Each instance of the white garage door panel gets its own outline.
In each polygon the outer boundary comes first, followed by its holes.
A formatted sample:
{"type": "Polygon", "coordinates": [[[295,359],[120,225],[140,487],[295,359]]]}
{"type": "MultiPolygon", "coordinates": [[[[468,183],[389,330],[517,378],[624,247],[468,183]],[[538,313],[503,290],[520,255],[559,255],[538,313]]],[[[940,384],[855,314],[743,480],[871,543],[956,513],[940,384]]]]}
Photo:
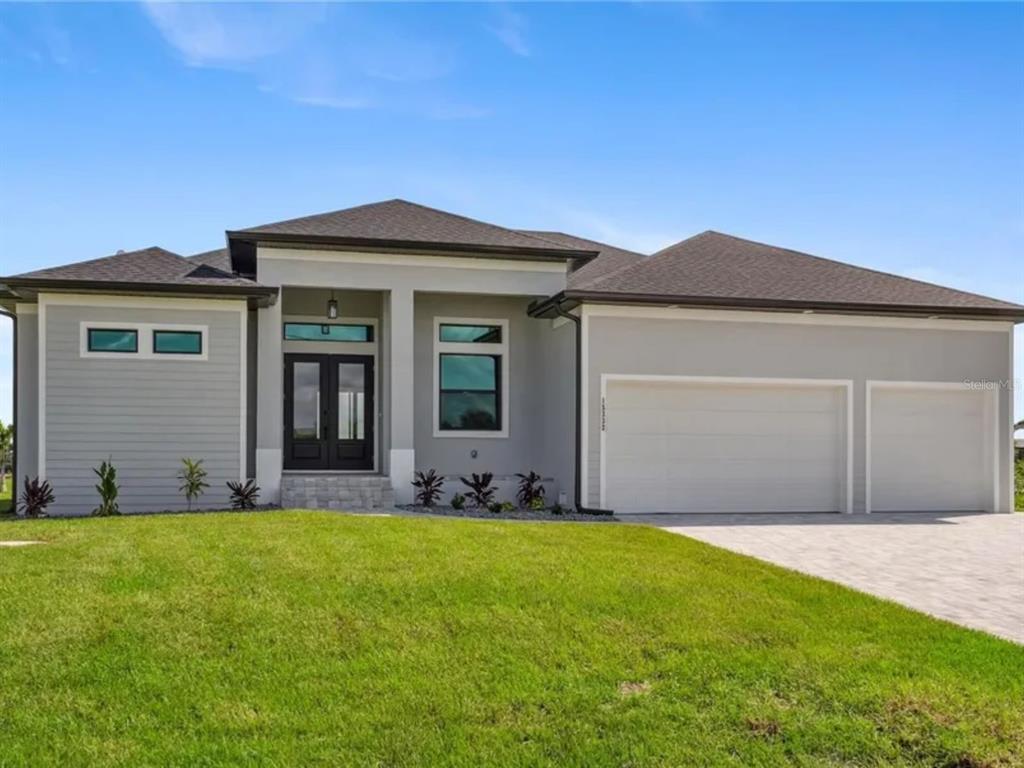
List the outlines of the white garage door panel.
{"type": "Polygon", "coordinates": [[[871,395],[871,505],[873,511],[972,511],[991,510],[993,502],[995,452],[990,425],[993,419],[990,393],[982,390],[874,386],[871,395]]]}
{"type": "Polygon", "coordinates": [[[846,393],[842,386],[808,386],[756,383],[710,383],[686,381],[612,380],[606,384],[604,452],[605,506],[622,513],[665,511],[700,512],[837,511],[844,508],[846,469],[846,393]]]}

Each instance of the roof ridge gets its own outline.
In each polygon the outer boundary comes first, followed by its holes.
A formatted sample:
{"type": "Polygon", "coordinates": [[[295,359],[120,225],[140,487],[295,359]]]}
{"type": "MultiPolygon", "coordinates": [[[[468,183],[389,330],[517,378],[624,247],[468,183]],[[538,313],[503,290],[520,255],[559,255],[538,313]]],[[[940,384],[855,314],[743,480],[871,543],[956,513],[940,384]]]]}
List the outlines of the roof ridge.
{"type": "Polygon", "coordinates": [[[542,243],[548,248],[552,243],[562,249],[566,249],[563,245],[555,243],[538,236],[522,231],[467,216],[446,211],[430,206],[396,197],[394,200],[384,202],[398,202],[465,221],[510,233],[522,235],[542,243]]]}
{"type": "Polygon", "coordinates": [[[924,280],[908,277],[883,270],[858,265],[793,249],[738,236],[709,229],[675,244],[680,245],[690,239],[705,235],[715,235],[772,249],[841,266],[847,268],[884,276],[906,282],[917,284],[968,295],[983,299],[1003,302],[1009,304],[1016,304],[1005,300],[955,288],[924,280]]]}
{"type": "Polygon", "coordinates": [[[276,226],[345,212],[352,211],[393,202],[408,202],[397,198],[386,199],[357,205],[344,208],[303,215],[277,221],[241,228],[235,231],[244,232],[270,226],[276,226]]]}
{"type": "Polygon", "coordinates": [[[54,270],[93,264],[115,258],[135,255],[148,251],[157,251],[175,257],[188,263],[187,259],[179,254],[170,251],[160,246],[149,246],[130,250],[121,250],[112,254],[50,267],[44,267],[34,270],[16,275],[10,277],[21,277],[31,275],[40,272],[45,272],[54,270]]]}

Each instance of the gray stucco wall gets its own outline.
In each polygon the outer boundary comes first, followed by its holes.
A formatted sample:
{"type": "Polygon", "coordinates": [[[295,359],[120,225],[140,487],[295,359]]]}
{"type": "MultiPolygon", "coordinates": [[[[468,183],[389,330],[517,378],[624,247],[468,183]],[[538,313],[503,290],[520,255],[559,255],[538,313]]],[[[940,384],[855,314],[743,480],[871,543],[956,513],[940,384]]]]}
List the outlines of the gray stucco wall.
{"type": "MultiPolygon", "coordinates": [[[[549,320],[534,320],[539,338],[540,365],[531,385],[540,388],[540,409],[541,421],[539,447],[543,463],[549,474],[558,480],[558,488],[552,490],[563,492],[567,504],[574,504],[575,466],[575,326],[570,322],[556,324],[549,320]]],[[[548,492],[553,501],[558,499],[557,494],[548,492]]]]}
{"type": "Polygon", "coordinates": [[[239,479],[241,472],[241,315],[239,311],[117,308],[51,305],[46,308],[46,477],[53,485],[56,498],[51,514],[87,514],[97,505],[93,468],[109,457],[117,467],[122,512],[142,512],[185,508],[176,477],[182,457],[203,458],[210,485],[199,502],[200,507],[224,507],[229,499],[225,481],[239,479]],[[80,356],[80,324],[82,320],[206,325],[209,329],[208,360],[91,358],[80,356]]]}
{"type": "MultiPolygon", "coordinates": [[[[549,399],[545,386],[549,380],[571,376],[572,358],[559,359],[550,321],[530,319],[526,313],[528,298],[416,293],[415,298],[415,371],[414,394],[415,431],[415,461],[417,470],[435,469],[443,475],[466,475],[473,472],[493,472],[498,479],[502,499],[514,498],[515,473],[533,470],[554,480],[546,484],[546,492],[553,501],[564,483],[564,463],[556,460],[556,443],[564,443],[564,436],[556,433],[564,418],[546,419],[558,405],[558,396],[549,399]],[[435,317],[508,319],[509,364],[509,437],[433,437],[433,411],[436,394],[433,384],[434,348],[433,330],[435,317]],[[564,364],[561,376],[550,367],[564,364]]],[[[457,482],[449,484],[448,491],[463,490],[457,482]]],[[[572,458],[570,445],[568,460],[572,458]]]]}
{"type": "Polygon", "coordinates": [[[38,475],[38,334],[38,316],[35,314],[19,313],[17,323],[18,342],[17,346],[18,408],[15,427],[16,451],[18,476],[15,480],[15,496],[20,493],[19,489],[24,478],[38,475]]]}
{"type": "MultiPolygon", "coordinates": [[[[863,512],[865,504],[865,380],[960,382],[971,380],[1003,382],[1010,380],[1010,343],[1007,330],[945,330],[752,322],[717,322],[709,320],[657,319],[594,316],[589,318],[587,489],[589,504],[599,504],[600,472],[600,379],[602,373],[797,378],[852,379],[854,396],[854,511],[863,512]]],[[[1009,508],[1011,392],[1004,387],[999,390],[1000,446],[1006,455],[1000,457],[1002,508],[1009,508]]]]}

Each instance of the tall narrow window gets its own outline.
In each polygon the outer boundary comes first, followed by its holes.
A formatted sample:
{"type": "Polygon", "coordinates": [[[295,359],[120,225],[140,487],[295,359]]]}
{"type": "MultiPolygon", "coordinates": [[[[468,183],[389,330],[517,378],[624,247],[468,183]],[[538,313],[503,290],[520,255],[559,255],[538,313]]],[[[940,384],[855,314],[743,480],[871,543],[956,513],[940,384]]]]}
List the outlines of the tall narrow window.
{"type": "Polygon", "coordinates": [[[508,325],[506,320],[469,320],[436,318],[435,323],[435,373],[436,391],[434,432],[438,436],[507,437],[508,423],[507,387],[508,383],[508,325]]]}

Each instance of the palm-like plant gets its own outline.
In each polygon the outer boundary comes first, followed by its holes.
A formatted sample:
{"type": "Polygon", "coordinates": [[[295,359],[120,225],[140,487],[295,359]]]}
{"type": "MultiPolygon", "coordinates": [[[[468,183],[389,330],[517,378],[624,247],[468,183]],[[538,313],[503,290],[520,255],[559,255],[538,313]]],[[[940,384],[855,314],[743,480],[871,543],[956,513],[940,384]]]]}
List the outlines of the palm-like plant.
{"type": "Polygon", "coordinates": [[[49,481],[42,481],[37,477],[31,480],[26,476],[24,482],[24,489],[19,501],[18,508],[26,517],[32,518],[45,516],[46,507],[56,499],[49,481]]]}
{"type": "Polygon", "coordinates": [[[95,487],[100,496],[100,505],[91,513],[96,516],[108,516],[120,514],[117,502],[119,487],[116,482],[116,470],[111,461],[107,460],[102,462],[100,467],[92,469],[100,480],[95,487]]]}
{"type": "Polygon", "coordinates": [[[239,481],[227,481],[227,485],[231,492],[231,503],[232,509],[239,510],[248,510],[255,509],[258,499],[260,489],[256,484],[255,479],[248,479],[244,484],[239,481]]]}
{"type": "Polygon", "coordinates": [[[423,507],[431,507],[435,506],[441,495],[444,480],[444,476],[439,476],[433,468],[425,472],[421,471],[417,471],[412,485],[418,489],[415,494],[416,499],[423,507]]]}
{"type": "Polygon", "coordinates": [[[185,494],[187,501],[187,510],[191,511],[193,501],[200,496],[209,485],[206,481],[208,474],[202,464],[203,460],[184,457],[182,461],[182,468],[176,477],[182,482],[179,491],[185,494]]]}
{"type": "Polygon", "coordinates": [[[464,477],[460,478],[461,482],[468,487],[471,491],[466,495],[476,508],[487,508],[493,503],[495,494],[497,489],[492,485],[493,473],[489,472],[485,472],[480,474],[475,473],[471,474],[471,480],[464,477]]]}
{"type": "Polygon", "coordinates": [[[543,479],[539,474],[531,470],[531,471],[525,474],[518,472],[516,476],[520,479],[517,494],[517,500],[523,508],[532,508],[543,505],[545,494],[545,487],[539,482],[543,479]]]}

